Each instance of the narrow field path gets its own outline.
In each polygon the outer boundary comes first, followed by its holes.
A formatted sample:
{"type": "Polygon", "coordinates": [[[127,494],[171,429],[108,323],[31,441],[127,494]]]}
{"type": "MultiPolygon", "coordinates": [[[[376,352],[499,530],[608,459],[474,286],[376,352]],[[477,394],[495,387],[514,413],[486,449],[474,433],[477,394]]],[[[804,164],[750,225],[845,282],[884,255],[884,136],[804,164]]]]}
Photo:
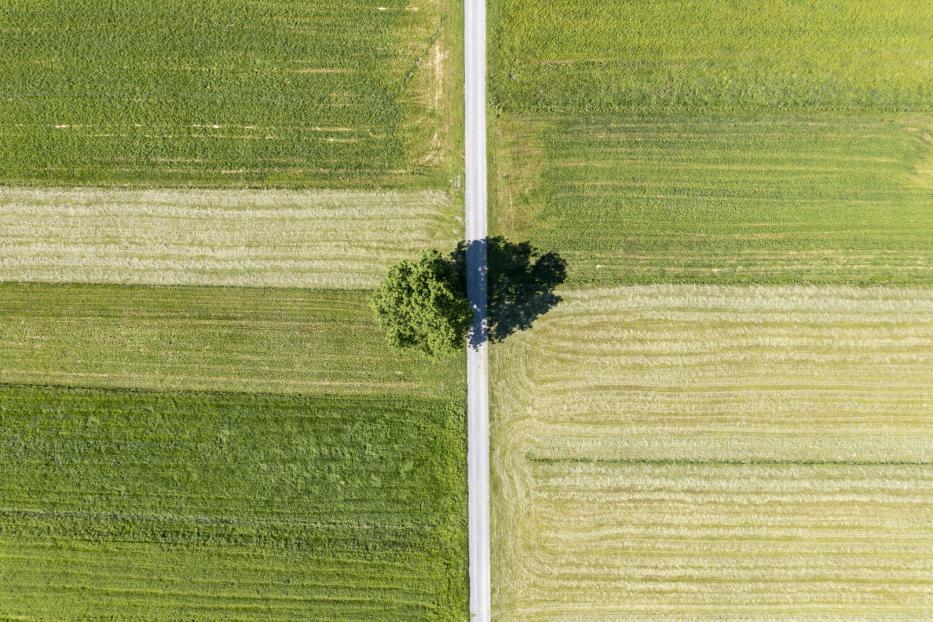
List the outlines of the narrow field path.
{"type": "Polygon", "coordinates": [[[472,621],[483,622],[490,620],[491,587],[490,582],[489,437],[488,355],[486,333],[486,269],[487,203],[486,102],[486,43],[485,0],[465,0],[465,131],[466,165],[465,216],[468,248],[468,297],[474,309],[474,325],[467,351],[468,405],[468,499],[470,610],[472,621]]]}

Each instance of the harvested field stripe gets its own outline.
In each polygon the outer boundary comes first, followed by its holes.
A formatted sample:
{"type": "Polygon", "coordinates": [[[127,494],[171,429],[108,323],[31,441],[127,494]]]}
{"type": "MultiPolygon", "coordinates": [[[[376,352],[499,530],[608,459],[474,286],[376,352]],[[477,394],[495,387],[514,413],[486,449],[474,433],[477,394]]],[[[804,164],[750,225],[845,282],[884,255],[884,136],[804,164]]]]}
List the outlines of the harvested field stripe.
{"type": "Polygon", "coordinates": [[[5,236],[0,251],[0,281],[83,282],[337,288],[369,288],[375,286],[389,265],[429,247],[449,245],[454,238],[449,200],[444,193],[433,191],[400,192],[183,190],[138,191],[93,189],[37,189],[0,187],[0,228],[5,236]]]}
{"type": "Polygon", "coordinates": [[[528,330],[492,348],[493,388],[494,537],[498,611],[503,618],[528,620],[707,619],[763,619],[778,613],[790,619],[878,619],[922,619],[933,593],[933,289],[841,287],[657,285],[562,291],[564,301],[528,330]]]}

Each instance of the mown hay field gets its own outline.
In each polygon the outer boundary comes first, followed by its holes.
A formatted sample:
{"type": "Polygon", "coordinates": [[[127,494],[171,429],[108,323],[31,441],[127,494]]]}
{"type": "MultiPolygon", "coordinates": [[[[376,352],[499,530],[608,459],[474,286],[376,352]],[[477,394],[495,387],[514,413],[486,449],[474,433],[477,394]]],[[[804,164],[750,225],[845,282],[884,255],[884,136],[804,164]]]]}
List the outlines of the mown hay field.
{"type": "Polygon", "coordinates": [[[933,599],[933,470],[931,255],[933,244],[933,8],[928,2],[774,2],[755,4],[710,0],[671,2],[501,0],[492,4],[493,232],[534,243],[567,259],[563,301],[530,330],[492,348],[493,539],[494,607],[503,620],[910,620],[928,617],[933,599]]]}
{"type": "Polygon", "coordinates": [[[439,361],[390,351],[374,323],[365,292],[295,289],[28,284],[0,285],[0,464],[2,468],[0,534],[0,614],[31,619],[81,619],[116,614],[159,619],[218,619],[301,620],[309,616],[337,620],[462,619],[466,599],[464,504],[463,372],[459,356],[439,361]]]}
{"type": "Polygon", "coordinates": [[[421,187],[446,183],[453,167],[451,130],[459,105],[450,65],[456,56],[450,45],[455,32],[453,4],[419,0],[301,2],[260,0],[144,0],[133,2],[31,0],[6,2],[0,8],[0,178],[3,182],[36,185],[71,184],[157,186],[421,187]]]}
{"type": "Polygon", "coordinates": [[[462,232],[448,194],[440,190],[397,191],[303,190],[158,189],[138,190],[0,187],[0,228],[5,236],[0,251],[0,281],[130,283],[165,285],[207,285],[362,289],[375,287],[389,266],[426,247],[452,247],[462,232]]]}
{"type": "Polygon", "coordinates": [[[564,302],[528,331],[493,349],[495,514],[494,525],[494,587],[497,612],[504,619],[544,620],[647,619],[921,619],[933,600],[933,384],[933,291],[926,289],[831,287],[743,287],[659,285],[568,291],[564,302]]]}

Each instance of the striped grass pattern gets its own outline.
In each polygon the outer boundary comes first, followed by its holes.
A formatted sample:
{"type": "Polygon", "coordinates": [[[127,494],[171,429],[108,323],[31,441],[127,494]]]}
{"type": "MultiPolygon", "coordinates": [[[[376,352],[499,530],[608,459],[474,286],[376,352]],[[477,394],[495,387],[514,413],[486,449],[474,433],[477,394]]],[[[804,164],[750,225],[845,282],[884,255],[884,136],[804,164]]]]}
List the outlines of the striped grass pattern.
{"type": "Polygon", "coordinates": [[[460,620],[466,585],[459,570],[465,563],[462,529],[462,397],[422,399],[397,391],[375,395],[299,396],[62,389],[0,386],[0,452],[4,476],[0,482],[0,616],[15,619],[100,619],[106,616],[143,619],[380,620],[460,620]]]}
{"type": "Polygon", "coordinates": [[[498,227],[516,240],[530,238],[546,248],[558,250],[569,261],[569,281],[581,285],[672,282],[739,283],[880,283],[933,284],[933,122],[929,116],[913,114],[857,115],[812,113],[775,115],[630,115],[515,118],[501,123],[498,227]]]}
{"type": "Polygon", "coordinates": [[[0,281],[79,282],[337,288],[370,288],[376,286],[389,266],[426,248],[452,246],[459,232],[447,195],[438,191],[319,191],[39,189],[0,187],[0,281]]]}
{"type": "Polygon", "coordinates": [[[656,286],[567,291],[564,302],[529,331],[493,348],[495,519],[496,606],[502,619],[549,620],[646,619],[919,619],[929,612],[933,592],[933,292],[926,288],[656,286]]]}
{"type": "Polygon", "coordinates": [[[435,360],[416,354],[401,356],[391,350],[377,326],[369,306],[369,292],[243,288],[156,287],[88,285],[0,284],[0,383],[48,384],[70,386],[318,394],[322,393],[371,394],[399,391],[428,397],[444,395],[459,384],[460,371],[457,360],[435,360]]]}

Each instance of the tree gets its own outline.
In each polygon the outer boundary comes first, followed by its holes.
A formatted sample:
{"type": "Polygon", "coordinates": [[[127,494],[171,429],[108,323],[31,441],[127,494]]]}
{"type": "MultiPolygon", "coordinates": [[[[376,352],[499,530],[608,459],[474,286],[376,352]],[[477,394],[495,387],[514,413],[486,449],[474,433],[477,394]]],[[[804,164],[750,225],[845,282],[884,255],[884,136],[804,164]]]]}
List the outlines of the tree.
{"type": "Polygon", "coordinates": [[[430,354],[437,355],[462,348],[472,321],[473,311],[467,299],[465,273],[452,256],[444,257],[438,250],[425,251],[418,261],[403,261],[392,268],[374,296],[373,307],[378,321],[391,344],[401,348],[416,347],[430,354]]]}
{"type": "Polygon", "coordinates": [[[392,268],[373,298],[373,306],[378,320],[390,343],[398,347],[415,347],[435,355],[462,348],[468,335],[474,347],[487,338],[494,342],[503,340],[515,331],[528,329],[538,317],[561,301],[554,288],[566,279],[566,263],[557,253],[540,251],[527,242],[514,243],[498,236],[460,244],[446,257],[436,250],[426,251],[418,261],[404,261],[392,268]],[[483,277],[478,292],[485,292],[487,313],[484,331],[471,332],[474,305],[468,300],[466,288],[467,257],[471,252],[483,277]]]}

